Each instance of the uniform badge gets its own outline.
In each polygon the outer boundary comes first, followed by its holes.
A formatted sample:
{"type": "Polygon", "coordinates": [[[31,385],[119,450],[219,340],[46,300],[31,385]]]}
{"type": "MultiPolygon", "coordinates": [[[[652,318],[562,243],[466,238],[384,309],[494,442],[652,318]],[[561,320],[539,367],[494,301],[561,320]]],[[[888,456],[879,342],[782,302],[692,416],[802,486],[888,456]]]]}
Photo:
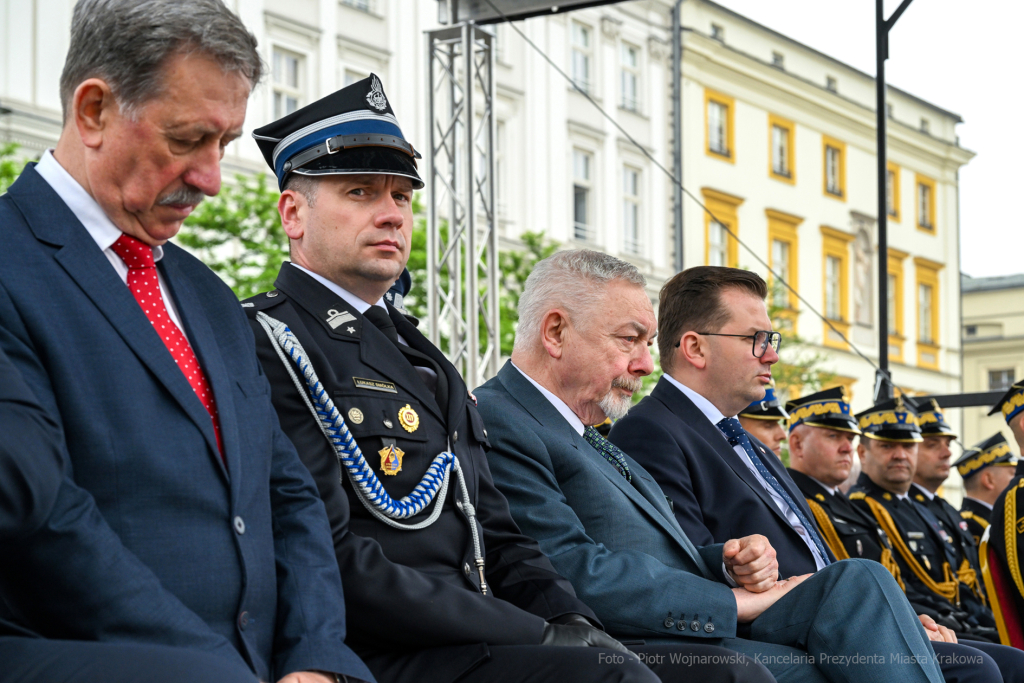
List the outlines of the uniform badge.
{"type": "Polygon", "coordinates": [[[964,531],[968,531],[968,525],[966,521],[961,521],[959,524],[960,528],[964,531]]]}
{"type": "Polygon", "coordinates": [[[883,499],[888,500],[886,501],[892,500],[892,496],[890,493],[886,492],[887,493],[883,493],[883,499]]]}
{"type": "Polygon", "coordinates": [[[928,556],[922,554],[922,558],[926,567],[930,572],[932,570],[928,556]]]}
{"type": "Polygon", "coordinates": [[[404,452],[395,445],[392,444],[380,450],[379,454],[381,457],[381,470],[387,475],[396,475],[401,471],[404,452]]]}
{"type": "Polygon", "coordinates": [[[369,105],[379,111],[384,111],[387,107],[387,101],[380,81],[375,75],[371,82],[371,91],[366,95],[366,99],[369,105]]]}
{"type": "Polygon", "coordinates": [[[921,494],[917,494],[915,497],[917,501],[924,503],[925,501],[924,496],[921,494]]]}
{"type": "Polygon", "coordinates": [[[1016,524],[1017,534],[1024,534],[1024,517],[1022,517],[1017,520],[1016,524]]]}
{"type": "Polygon", "coordinates": [[[825,498],[823,494],[817,493],[819,494],[815,494],[815,498],[821,502],[825,502],[825,498]]]}
{"type": "Polygon", "coordinates": [[[364,421],[364,416],[361,410],[353,406],[348,412],[348,416],[350,421],[354,424],[360,424],[364,421]]]}
{"type": "Polygon", "coordinates": [[[418,429],[419,423],[419,416],[409,404],[407,404],[399,410],[398,415],[399,421],[404,430],[410,433],[414,432],[418,429]]]}
{"type": "Polygon", "coordinates": [[[863,545],[861,540],[857,538],[856,542],[856,546],[858,554],[858,556],[863,556],[863,545]]]}
{"type": "Polygon", "coordinates": [[[329,309],[326,314],[327,315],[326,322],[332,329],[336,329],[341,325],[345,323],[350,322],[356,319],[351,313],[346,310],[340,312],[334,309],[329,309]]]}

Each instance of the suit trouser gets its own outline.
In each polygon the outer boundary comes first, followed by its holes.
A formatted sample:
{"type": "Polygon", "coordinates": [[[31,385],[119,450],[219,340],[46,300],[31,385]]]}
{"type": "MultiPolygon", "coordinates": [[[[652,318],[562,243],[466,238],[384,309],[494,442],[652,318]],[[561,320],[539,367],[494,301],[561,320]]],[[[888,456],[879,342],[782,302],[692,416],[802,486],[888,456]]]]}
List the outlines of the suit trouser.
{"type": "Polygon", "coordinates": [[[363,655],[364,660],[380,683],[421,683],[425,681],[440,681],[432,671],[432,664],[439,654],[455,658],[467,657],[467,669],[451,680],[461,683],[659,683],[690,683],[694,681],[705,683],[773,683],[774,679],[766,669],[752,660],[720,647],[684,642],[679,644],[630,646],[640,659],[602,648],[541,646],[537,645],[511,646],[474,645],[463,647],[436,648],[401,654],[363,655]]]}
{"type": "Polygon", "coordinates": [[[853,559],[834,563],[811,576],[781,598],[751,624],[751,640],[794,647],[806,652],[826,679],[835,683],[892,683],[942,683],[943,677],[923,627],[895,580],[881,564],[865,560],[853,559]]]}
{"type": "Polygon", "coordinates": [[[221,656],[193,650],[146,644],[50,640],[38,638],[0,637],[0,683],[256,683],[257,677],[240,661],[236,664],[221,656]]]}

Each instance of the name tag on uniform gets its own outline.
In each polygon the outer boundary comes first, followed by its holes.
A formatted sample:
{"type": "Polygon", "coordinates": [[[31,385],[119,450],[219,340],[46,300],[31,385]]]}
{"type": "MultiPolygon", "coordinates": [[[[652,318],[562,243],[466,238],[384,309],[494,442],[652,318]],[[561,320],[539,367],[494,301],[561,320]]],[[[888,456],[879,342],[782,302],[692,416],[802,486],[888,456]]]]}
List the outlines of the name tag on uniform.
{"type": "Polygon", "coordinates": [[[397,393],[397,389],[394,383],[381,380],[353,377],[353,383],[358,388],[384,392],[389,393],[397,393]]]}

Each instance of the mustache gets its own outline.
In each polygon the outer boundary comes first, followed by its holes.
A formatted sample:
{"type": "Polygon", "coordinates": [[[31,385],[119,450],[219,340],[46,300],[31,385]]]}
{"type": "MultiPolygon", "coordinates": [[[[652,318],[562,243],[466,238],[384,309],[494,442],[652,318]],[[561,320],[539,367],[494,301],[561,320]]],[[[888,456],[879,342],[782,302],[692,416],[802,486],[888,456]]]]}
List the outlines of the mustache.
{"type": "Polygon", "coordinates": [[[166,196],[158,200],[157,204],[161,206],[176,205],[187,205],[196,206],[207,196],[200,190],[191,186],[185,185],[166,196]]]}
{"type": "Polygon", "coordinates": [[[634,393],[641,391],[643,387],[642,379],[634,377],[628,376],[626,377],[619,377],[612,381],[612,388],[620,388],[625,389],[634,393]]]}

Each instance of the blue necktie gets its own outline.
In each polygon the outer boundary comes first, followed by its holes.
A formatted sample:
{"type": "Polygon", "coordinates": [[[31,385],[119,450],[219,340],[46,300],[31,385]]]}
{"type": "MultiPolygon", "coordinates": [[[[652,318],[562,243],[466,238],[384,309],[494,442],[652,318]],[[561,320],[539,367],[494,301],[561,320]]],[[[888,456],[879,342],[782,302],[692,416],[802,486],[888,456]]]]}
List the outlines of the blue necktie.
{"type": "Polygon", "coordinates": [[[784,487],[776,479],[764,464],[757,453],[737,418],[724,418],[716,425],[726,437],[731,446],[740,445],[744,450],[760,475],[764,480],[785,502],[797,517],[813,542],[826,566],[830,564],[827,552],[814,527],[795,503],[784,487]]]}
{"type": "Polygon", "coordinates": [[[603,436],[592,426],[586,426],[583,436],[585,440],[611,463],[627,481],[631,483],[631,475],[623,452],[603,436]]]}

